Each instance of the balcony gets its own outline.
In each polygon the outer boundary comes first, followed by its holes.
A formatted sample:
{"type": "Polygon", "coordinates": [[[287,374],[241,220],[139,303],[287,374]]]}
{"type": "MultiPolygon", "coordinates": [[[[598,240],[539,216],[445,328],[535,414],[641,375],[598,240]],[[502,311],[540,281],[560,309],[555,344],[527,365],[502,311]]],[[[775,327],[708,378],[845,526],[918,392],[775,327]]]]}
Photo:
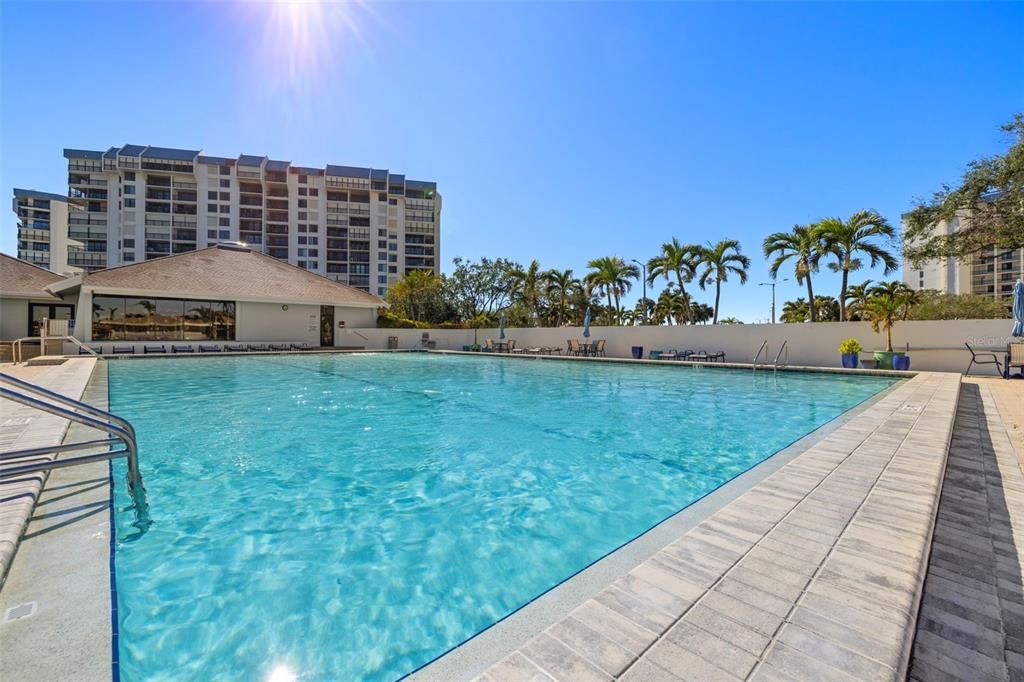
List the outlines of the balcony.
{"type": "Polygon", "coordinates": [[[85,251],[69,250],[68,255],[68,264],[72,266],[81,267],[105,267],[107,263],[107,256],[105,252],[89,252],[85,251]]]}
{"type": "Polygon", "coordinates": [[[93,172],[102,172],[102,165],[98,162],[69,162],[68,167],[68,171],[93,172]]]}
{"type": "Polygon", "coordinates": [[[190,202],[195,203],[197,200],[197,196],[196,192],[192,191],[176,191],[174,194],[174,201],[179,202],[190,202]]]}
{"type": "Polygon", "coordinates": [[[146,182],[146,187],[162,187],[171,188],[171,179],[169,176],[153,175],[147,175],[146,182]]]}
{"type": "Polygon", "coordinates": [[[175,189],[188,190],[197,190],[197,183],[177,180],[175,180],[173,184],[175,189]]]}
{"type": "Polygon", "coordinates": [[[150,200],[169,201],[171,200],[171,192],[162,190],[146,189],[146,199],[150,200]]]}
{"type": "Polygon", "coordinates": [[[68,185],[76,185],[102,187],[107,187],[107,180],[104,178],[91,178],[90,176],[74,175],[69,175],[68,180],[68,185]]]}
{"type": "Polygon", "coordinates": [[[94,189],[82,190],[74,188],[70,188],[68,194],[69,198],[103,200],[107,200],[107,191],[94,189]]]}
{"type": "Polygon", "coordinates": [[[18,254],[18,259],[39,265],[48,266],[50,262],[50,257],[49,252],[36,251],[32,250],[23,250],[19,249],[18,254]]]}
{"type": "Polygon", "coordinates": [[[106,241],[108,236],[106,230],[75,229],[69,229],[69,238],[78,241],[89,241],[93,240],[98,241],[106,241]]]}
{"type": "Polygon", "coordinates": [[[17,235],[18,239],[28,241],[49,242],[51,236],[49,230],[19,228],[17,235]]]}

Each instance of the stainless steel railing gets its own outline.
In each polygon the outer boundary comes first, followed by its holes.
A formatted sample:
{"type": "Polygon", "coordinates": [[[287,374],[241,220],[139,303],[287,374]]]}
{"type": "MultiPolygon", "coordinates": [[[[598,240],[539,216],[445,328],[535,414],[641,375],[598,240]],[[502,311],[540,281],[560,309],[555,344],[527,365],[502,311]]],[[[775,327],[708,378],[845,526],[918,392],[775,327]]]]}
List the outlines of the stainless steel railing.
{"type": "MultiPolygon", "coordinates": [[[[40,350],[41,354],[45,353],[45,342],[50,341],[70,342],[99,359],[103,359],[95,350],[84,344],[78,339],[72,336],[65,335],[63,336],[47,336],[23,337],[15,340],[12,345],[12,351],[13,361],[17,363],[22,361],[21,343],[27,341],[40,343],[40,350]]],[[[61,354],[63,356],[63,347],[61,354]]]]}
{"type": "Polygon", "coordinates": [[[0,480],[54,469],[110,460],[123,457],[127,460],[127,488],[134,504],[137,521],[148,522],[148,503],[138,460],[138,450],[135,430],[127,420],[84,402],[73,399],[4,373],[0,373],[0,397],[91,427],[108,434],[107,438],[2,452],[0,456],[0,480]],[[107,451],[61,459],[25,461],[23,460],[103,446],[107,446],[107,451]],[[23,461],[7,463],[15,459],[23,461]]]}
{"type": "Polygon", "coordinates": [[[762,343],[755,355],[752,362],[752,371],[756,372],[758,359],[763,351],[765,354],[765,358],[767,361],[767,349],[768,341],[766,338],[762,343]]]}
{"type": "Polygon", "coordinates": [[[776,372],[779,365],[780,358],[785,352],[785,358],[783,364],[788,364],[788,339],[783,341],[783,343],[778,352],[773,363],[773,372],[776,372]]]}

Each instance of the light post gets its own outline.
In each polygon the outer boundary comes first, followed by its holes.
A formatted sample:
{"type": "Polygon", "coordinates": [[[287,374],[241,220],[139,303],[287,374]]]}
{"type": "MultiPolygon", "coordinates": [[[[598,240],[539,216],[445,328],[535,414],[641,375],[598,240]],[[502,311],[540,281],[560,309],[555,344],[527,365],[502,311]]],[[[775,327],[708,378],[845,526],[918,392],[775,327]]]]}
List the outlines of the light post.
{"type": "MultiPolygon", "coordinates": [[[[771,286],[772,295],[771,310],[771,324],[776,324],[776,306],[775,289],[777,281],[773,280],[774,281],[759,284],[759,286],[771,286]]],[[[788,277],[778,281],[783,282],[788,281],[788,277]]]]}
{"type": "Polygon", "coordinates": [[[645,264],[633,258],[631,262],[638,264],[642,268],[643,276],[643,287],[642,302],[644,323],[645,327],[648,323],[648,310],[646,304],[647,299],[646,294],[646,290],[647,268],[645,264]]]}

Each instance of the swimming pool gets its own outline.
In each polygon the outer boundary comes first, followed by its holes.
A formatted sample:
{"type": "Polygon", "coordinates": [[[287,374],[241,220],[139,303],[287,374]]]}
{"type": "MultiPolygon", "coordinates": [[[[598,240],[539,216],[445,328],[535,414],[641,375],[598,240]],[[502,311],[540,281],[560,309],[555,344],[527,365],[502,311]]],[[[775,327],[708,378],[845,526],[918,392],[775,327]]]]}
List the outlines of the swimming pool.
{"type": "Polygon", "coordinates": [[[413,671],[732,478],[895,381],[879,377],[652,366],[404,354],[328,354],[109,362],[111,407],[137,427],[153,525],[141,535],[134,526],[120,462],[115,465],[118,662],[123,680],[284,678],[391,680],[413,671]]]}

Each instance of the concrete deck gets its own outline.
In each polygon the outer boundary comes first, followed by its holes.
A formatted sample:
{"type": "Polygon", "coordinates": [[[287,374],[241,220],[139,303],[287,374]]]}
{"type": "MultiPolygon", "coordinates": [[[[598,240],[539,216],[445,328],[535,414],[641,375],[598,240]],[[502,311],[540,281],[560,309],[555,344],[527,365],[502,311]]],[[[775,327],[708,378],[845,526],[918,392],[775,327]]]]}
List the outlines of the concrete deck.
{"type": "MultiPolygon", "coordinates": [[[[0,482],[0,585],[6,576],[20,538],[28,522],[47,477],[44,472],[0,482]]],[[[68,428],[68,420],[0,398],[0,451],[52,446],[61,443],[68,428]]],[[[48,366],[20,366],[6,365],[3,370],[17,378],[31,381],[43,387],[77,399],[82,395],[96,363],[95,359],[75,358],[60,365],[48,366]]],[[[52,460],[54,456],[50,455],[38,459],[52,460]]],[[[11,464],[30,460],[9,460],[11,464]]]]}
{"type": "Polygon", "coordinates": [[[845,424],[763,482],[691,530],[478,677],[485,682],[521,680],[804,680],[903,679],[906,674],[959,389],[959,374],[919,374],[870,406],[861,417],[845,424]]]}
{"type": "Polygon", "coordinates": [[[922,681],[937,680],[991,681],[1024,680],[1024,474],[1021,469],[1019,431],[1014,432],[1024,411],[1024,382],[966,378],[963,384],[917,628],[909,679],[922,681]]]}

